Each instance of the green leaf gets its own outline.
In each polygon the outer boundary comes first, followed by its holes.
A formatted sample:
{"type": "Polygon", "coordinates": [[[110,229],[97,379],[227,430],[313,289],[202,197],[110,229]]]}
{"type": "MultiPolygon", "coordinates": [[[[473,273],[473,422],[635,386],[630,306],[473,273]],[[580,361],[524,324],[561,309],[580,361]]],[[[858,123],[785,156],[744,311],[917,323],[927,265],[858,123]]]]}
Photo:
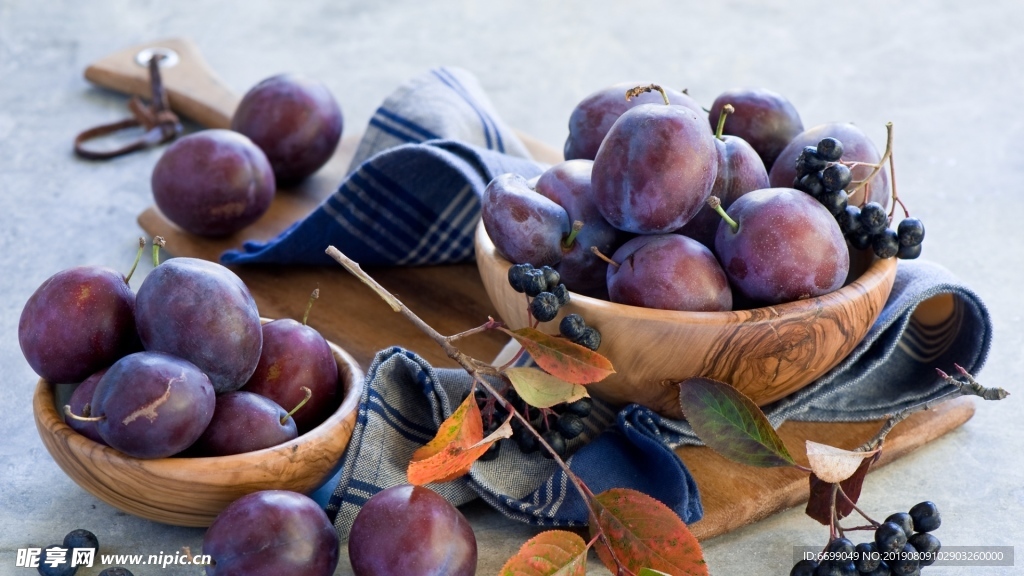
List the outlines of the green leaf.
{"type": "Polygon", "coordinates": [[[672,576],[672,575],[659,571],[644,567],[646,568],[641,569],[637,576],[672,576]]]}
{"type": "Polygon", "coordinates": [[[579,384],[588,384],[599,381],[616,372],[609,360],[596,352],[562,338],[548,335],[532,328],[523,328],[515,331],[502,330],[518,341],[540,367],[549,373],[570,383],[579,384]]]}
{"type": "Polygon", "coordinates": [[[794,461],[782,441],[760,409],[748,398],[732,386],[712,379],[698,377],[685,380],[679,384],[681,407],[684,415],[698,437],[710,448],[729,459],[749,466],[768,467],[795,465],[794,461]]]}
{"type": "Polygon", "coordinates": [[[595,526],[601,527],[608,545],[599,542],[595,549],[603,563],[613,573],[619,573],[615,559],[635,574],[645,568],[659,571],[676,576],[706,576],[708,572],[699,543],[676,513],[659,501],[641,492],[629,489],[615,488],[596,495],[591,500],[597,515],[590,523],[591,537],[596,535],[595,526]]]}
{"type": "Polygon", "coordinates": [[[548,408],[557,404],[573,402],[589,395],[583,385],[568,383],[563,380],[536,368],[519,367],[506,369],[504,373],[510,380],[519,396],[531,406],[538,408],[548,408]]]}
{"type": "Polygon", "coordinates": [[[499,576],[584,576],[586,571],[587,543],[576,533],[560,530],[550,530],[541,533],[527,541],[513,557],[509,559],[499,572],[499,576]]]}

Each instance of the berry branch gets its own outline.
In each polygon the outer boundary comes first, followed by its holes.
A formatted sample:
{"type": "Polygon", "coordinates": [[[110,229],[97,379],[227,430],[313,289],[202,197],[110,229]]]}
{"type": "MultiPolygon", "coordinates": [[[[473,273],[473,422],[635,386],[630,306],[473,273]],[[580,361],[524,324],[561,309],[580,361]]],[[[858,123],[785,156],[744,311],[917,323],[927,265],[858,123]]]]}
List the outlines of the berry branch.
{"type": "MultiPolygon", "coordinates": [[[[865,178],[857,183],[848,193],[851,196],[861,188],[867,185],[882,169],[885,163],[890,157],[892,153],[894,140],[893,129],[893,122],[886,122],[887,138],[885,151],[878,163],[874,165],[872,172],[865,178]]],[[[865,198],[868,196],[865,193],[865,198]]]]}

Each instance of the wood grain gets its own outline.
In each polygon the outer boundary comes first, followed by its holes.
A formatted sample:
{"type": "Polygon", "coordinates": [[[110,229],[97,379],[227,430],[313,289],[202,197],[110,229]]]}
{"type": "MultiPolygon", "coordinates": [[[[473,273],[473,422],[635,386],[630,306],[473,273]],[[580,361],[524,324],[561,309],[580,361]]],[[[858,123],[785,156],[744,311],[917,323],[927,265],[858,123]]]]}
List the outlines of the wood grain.
{"type": "Polygon", "coordinates": [[[339,369],[339,382],[344,395],[341,405],[322,425],[291,441],[268,449],[225,457],[137,459],[86,438],[67,426],[56,408],[53,386],[44,380],[39,381],[33,399],[33,410],[37,429],[45,447],[64,472],[83,488],[98,498],[123,511],[158,522],[181,526],[206,527],[229,504],[245,494],[261,490],[282,489],[310,494],[335,473],[355,426],[365,375],[353,358],[335,344],[330,344],[339,369]]]}

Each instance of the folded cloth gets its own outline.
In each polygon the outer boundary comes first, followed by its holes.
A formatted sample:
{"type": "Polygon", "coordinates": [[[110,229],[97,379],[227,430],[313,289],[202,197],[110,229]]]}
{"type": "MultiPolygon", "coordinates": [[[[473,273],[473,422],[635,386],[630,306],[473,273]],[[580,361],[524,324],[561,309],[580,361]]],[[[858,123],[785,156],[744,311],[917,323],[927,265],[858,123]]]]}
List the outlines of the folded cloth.
{"type": "MultiPolygon", "coordinates": [[[[545,168],[531,161],[515,134],[497,118],[475,80],[465,71],[441,67],[413,80],[389,97],[373,117],[349,175],[336,192],[312,214],[268,243],[252,243],[221,258],[226,263],[272,263],[333,264],[323,251],[332,243],[362,264],[418,265],[472,260],[474,230],[479,214],[479,197],[490,178],[508,171],[530,178],[545,168]]],[[[976,373],[985,360],[991,337],[991,322],[982,300],[943,268],[923,261],[900,261],[892,294],[874,326],[846,360],[812,385],[764,409],[775,426],[788,419],[831,421],[869,420],[944,393],[949,387],[934,374],[936,366],[952,373],[955,362],[976,373]],[[935,297],[945,312],[915,315],[921,303],[935,297]]],[[[379,352],[369,371],[356,426],[338,476],[326,488],[334,491],[325,503],[343,537],[363,503],[379,490],[406,482],[405,472],[412,453],[428,441],[472,386],[469,376],[459,370],[436,370],[411,351],[393,348],[379,352]]],[[[695,522],[703,515],[699,494],[691,475],[671,448],[700,442],[685,422],[663,418],[643,406],[630,405],[617,412],[597,401],[582,436],[569,443],[571,468],[595,493],[611,487],[629,487],[648,493],[668,505],[686,522],[695,522]]],[[[503,442],[497,459],[475,463],[468,476],[432,487],[456,505],[480,497],[510,518],[539,525],[577,526],[588,520],[582,502],[560,469],[537,453],[523,455],[511,440],[503,442]]]]}

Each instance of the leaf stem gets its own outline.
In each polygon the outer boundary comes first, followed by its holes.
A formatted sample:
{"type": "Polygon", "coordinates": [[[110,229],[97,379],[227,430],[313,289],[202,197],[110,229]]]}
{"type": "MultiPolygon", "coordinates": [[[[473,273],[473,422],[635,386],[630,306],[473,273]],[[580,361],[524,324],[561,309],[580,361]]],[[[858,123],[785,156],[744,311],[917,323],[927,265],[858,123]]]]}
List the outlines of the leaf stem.
{"type": "Polygon", "coordinates": [[[488,317],[488,322],[480,326],[452,335],[445,337],[448,342],[451,343],[463,338],[488,331],[504,327],[503,323],[495,320],[491,317],[488,317]]]}
{"type": "Polygon", "coordinates": [[[879,526],[879,523],[869,516],[854,503],[854,502],[843,490],[840,484],[835,484],[838,494],[841,495],[846,502],[865,519],[875,527],[879,526]]]}

